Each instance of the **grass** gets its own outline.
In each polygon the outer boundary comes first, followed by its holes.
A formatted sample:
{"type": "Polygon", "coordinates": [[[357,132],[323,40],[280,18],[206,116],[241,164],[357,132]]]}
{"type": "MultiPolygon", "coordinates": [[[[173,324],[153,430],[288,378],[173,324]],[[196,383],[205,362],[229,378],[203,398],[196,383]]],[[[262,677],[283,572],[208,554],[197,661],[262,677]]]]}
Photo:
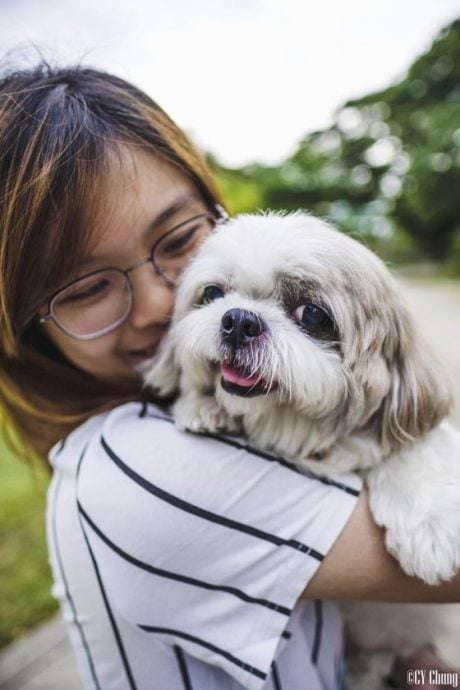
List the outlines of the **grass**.
{"type": "Polygon", "coordinates": [[[0,648],[21,636],[32,627],[47,618],[58,607],[51,595],[51,573],[48,565],[45,535],[45,512],[46,490],[50,475],[37,465],[31,467],[14,455],[3,439],[0,437],[0,648]]]}

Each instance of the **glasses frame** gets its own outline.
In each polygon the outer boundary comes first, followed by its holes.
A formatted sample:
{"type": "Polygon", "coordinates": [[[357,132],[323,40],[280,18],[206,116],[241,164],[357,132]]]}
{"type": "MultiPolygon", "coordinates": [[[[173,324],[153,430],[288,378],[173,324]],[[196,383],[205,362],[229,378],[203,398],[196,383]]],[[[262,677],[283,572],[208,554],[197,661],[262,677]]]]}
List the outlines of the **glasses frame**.
{"type": "Polygon", "coordinates": [[[119,327],[129,318],[134,302],[134,289],[129,274],[136,269],[145,264],[150,262],[156,274],[169,288],[174,288],[176,283],[167,276],[162,268],[156,265],[154,258],[156,249],[165,239],[184,225],[200,218],[207,218],[213,221],[214,225],[211,229],[211,233],[218,224],[226,222],[229,218],[228,214],[220,204],[214,204],[215,212],[204,212],[191,217],[173,227],[156,240],[148,256],[138,261],[126,269],[108,267],[88,273],[60,288],[49,297],[47,314],[38,317],[39,323],[53,322],[60,331],[72,338],[78,340],[92,340],[107,334],[119,327]],[[111,325],[92,334],[80,335],[73,333],[60,324],[53,313],[53,306],[57,299],[65,290],[81,281],[108,270],[121,274],[125,277],[129,292],[129,303],[124,315],[111,325]]]}

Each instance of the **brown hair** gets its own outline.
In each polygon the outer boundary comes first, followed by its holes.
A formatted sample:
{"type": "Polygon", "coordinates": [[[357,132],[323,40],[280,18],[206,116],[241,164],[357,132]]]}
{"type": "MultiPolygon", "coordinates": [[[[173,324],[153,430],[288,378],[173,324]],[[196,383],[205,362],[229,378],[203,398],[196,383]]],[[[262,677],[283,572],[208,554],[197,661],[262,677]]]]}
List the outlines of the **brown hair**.
{"type": "Polygon", "coordinates": [[[73,271],[89,238],[85,220],[96,205],[97,182],[107,167],[108,155],[124,144],[139,145],[176,165],[194,181],[210,208],[220,200],[207,165],[184,134],[146,94],[118,77],[85,67],[57,68],[42,63],[33,69],[13,72],[0,79],[0,402],[9,420],[29,447],[43,455],[58,440],[90,416],[126,400],[140,399],[139,388],[107,384],[72,366],[40,329],[35,318],[39,306],[73,271]]]}

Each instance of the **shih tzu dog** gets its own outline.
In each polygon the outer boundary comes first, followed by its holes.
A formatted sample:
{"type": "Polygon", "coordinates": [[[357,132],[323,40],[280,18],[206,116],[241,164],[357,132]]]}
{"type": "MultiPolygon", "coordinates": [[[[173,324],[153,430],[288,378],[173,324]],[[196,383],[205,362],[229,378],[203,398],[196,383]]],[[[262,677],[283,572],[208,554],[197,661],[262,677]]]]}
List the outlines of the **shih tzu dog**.
{"type": "MultiPolygon", "coordinates": [[[[460,434],[445,421],[450,403],[448,388],[425,345],[420,341],[393,277],[381,261],[364,246],[319,219],[300,212],[292,214],[242,215],[217,227],[185,271],[179,286],[171,328],[145,375],[145,382],[162,395],[180,392],[174,411],[178,427],[194,431],[231,432],[245,435],[256,447],[276,453],[306,471],[322,476],[354,471],[366,478],[374,521],[385,528],[387,548],[405,572],[431,584],[450,579],[460,567],[460,434]]],[[[385,637],[385,625],[362,605],[352,614],[356,640],[368,647],[373,634],[379,643],[395,645],[396,612],[391,609],[391,628],[385,637]]],[[[406,613],[401,613],[397,649],[403,651],[405,636],[408,650],[426,639],[420,621],[410,629],[406,613]]],[[[426,607],[420,607],[417,616],[425,615],[426,607]]],[[[381,617],[389,613],[380,606],[381,617]]]]}

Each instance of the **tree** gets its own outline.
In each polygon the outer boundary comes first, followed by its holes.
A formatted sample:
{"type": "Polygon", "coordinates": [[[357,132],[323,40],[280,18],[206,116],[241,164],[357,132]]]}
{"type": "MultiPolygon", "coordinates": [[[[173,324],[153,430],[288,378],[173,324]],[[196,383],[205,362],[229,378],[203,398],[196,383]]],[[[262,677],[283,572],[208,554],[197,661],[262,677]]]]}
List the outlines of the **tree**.
{"type": "Polygon", "coordinates": [[[386,89],[347,103],[337,111],[333,125],[329,128],[306,135],[299,145],[296,152],[279,167],[256,165],[231,171],[220,168],[220,173],[227,190],[238,189],[240,201],[234,210],[252,210],[251,205],[257,198],[257,206],[284,209],[307,208],[318,214],[338,221],[345,231],[364,235],[369,243],[398,241],[408,247],[408,235],[424,255],[437,259],[446,259],[458,242],[460,227],[460,74],[460,19],[442,31],[429,50],[415,61],[402,80],[386,89]]]}

